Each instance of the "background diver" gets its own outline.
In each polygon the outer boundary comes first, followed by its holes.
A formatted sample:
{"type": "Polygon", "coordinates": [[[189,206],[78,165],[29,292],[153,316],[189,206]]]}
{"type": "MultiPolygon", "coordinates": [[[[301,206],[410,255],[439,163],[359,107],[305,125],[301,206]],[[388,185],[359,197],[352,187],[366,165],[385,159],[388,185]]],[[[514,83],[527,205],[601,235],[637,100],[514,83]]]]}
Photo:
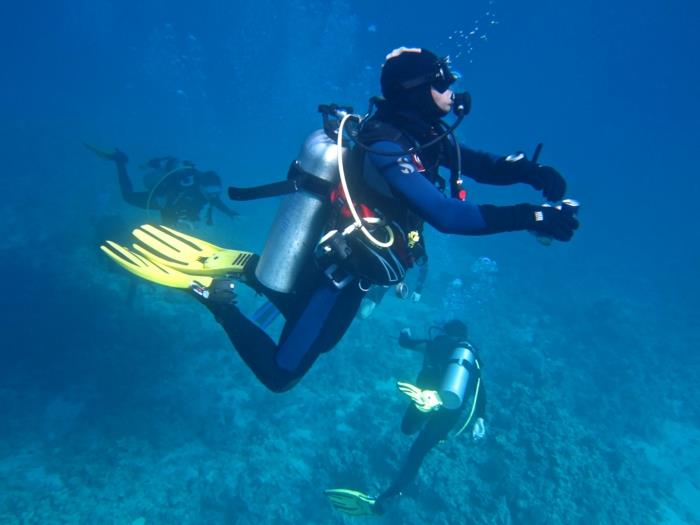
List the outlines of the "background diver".
{"type": "Polygon", "coordinates": [[[153,158],[140,167],[144,170],[143,181],[146,191],[134,191],[132,182],[126,168],[128,161],[127,155],[118,149],[104,150],[89,144],[83,144],[100,157],[115,163],[119,185],[123,199],[129,204],[147,210],[159,210],[161,217],[161,223],[175,228],[191,230],[197,222],[202,219],[202,212],[206,213],[206,225],[213,224],[213,207],[232,218],[239,214],[232,210],[221,200],[222,184],[219,175],[213,171],[199,171],[191,161],[182,161],[170,156],[153,158]]]}
{"type": "Polygon", "coordinates": [[[307,373],[318,357],[338,344],[355,316],[366,291],[371,285],[394,285],[401,282],[417,256],[424,255],[422,232],[424,221],[446,234],[482,235],[521,230],[538,232],[561,241],[569,241],[578,227],[577,218],[556,208],[527,204],[510,206],[478,205],[463,199],[462,174],[482,183],[498,185],[525,183],[543,192],[548,200],[557,201],[565,195],[566,181],[556,170],[528,160],[522,155],[497,156],[474,151],[456,142],[452,132],[469,110],[468,94],[455,95],[449,87],[457,80],[447,62],[427,50],[399,48],[388,55],[381,72],[381,87],[384,98],[376,101],[377,111],[365,118],[323,108],[325,127],[308,137],[297,160],[291,165],[287,180],[242,192],[232,187],[228,194],[238,199],[286,193],[261,255],[218,247],[170,229],[145,226],[133,231],[139,242],[130,249],[109,241],[101,249],[135,275],[161,284],[191,290],[223,327],[237,352],[260,381],[273,392],[289,390],[307,373]],[[234,278],[266,297],[287,320],[277,341],[239,309],[235,301],[234,278]],[[450,170],[450,197],[443,194],[446,185],[439,171],[442,166],[450,170]],[[440,120],[454,108],[459,117],[450,128],[440,120]],[[355,130],[345,134],[347,121],[355,122],[355,130]],[[335,127],[328,126],[331,113],[339,119],[335,127]],[[352,150],[345,145],[351,140],[356,144],[352,150]]]}
{"type": "Polygon", "coordinates": [[[414,384],[399,382],[397,387],[412,400],[402,418],[401,431],[407,435],[418,433],[392,484],[376,498],[352,489],[328,489],[326,494],[334,507],[341,512],[353,515],[384,514],[389,499],[400,495],[416,476],[424,458],[435,445],[447,439],[451,430],[455,429],[457,436],[467,429],[475,440],[481,440],[485,434],[484,420],[486,404],[485,390],[481,378],[481,364],[475,347],[467,341],[467,326],[456,318],[446,323],[432,339],[413,339],[407,329],[401,332],[398,343],[403,347],[423,353],[423,365],[414,384]]]}

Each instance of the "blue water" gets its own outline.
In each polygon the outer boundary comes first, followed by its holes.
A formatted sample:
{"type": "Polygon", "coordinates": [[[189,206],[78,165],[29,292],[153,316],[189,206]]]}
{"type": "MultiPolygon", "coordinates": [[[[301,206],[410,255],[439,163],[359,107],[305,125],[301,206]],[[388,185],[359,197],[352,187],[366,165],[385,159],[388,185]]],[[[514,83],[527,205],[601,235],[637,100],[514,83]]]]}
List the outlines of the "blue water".
{"type": "MultiPolygon", "coordinates": [[[[396,345],[398,330],[409,325],[419,334],[441,316],[448,285],[459,277],[470,291],[459,304],[483,355],[489,395],[486,441],[476,444],[463,437],[430,453],[412,489],[377,523],[608,524],[700,523],[700,427],[698,334],[699,248],[696,212],[700,69],[698,63],[700,7],[690,2],[521,2],[502,0],[448,3],[401,2],[401,10],[372,2],[150,2],[96,0],[61,3],[9,3],[0,8],[2,207],[0,353],[0,523],[228,524],[349,522],[330,507],[322,489],[342,485],[375,494],[387,487],[412,441],[398,431],[404,405],[393,383],[413,376],[421,363],[396,345]],[[326,102],[349,103],[364,112],[368,97],[378,93],[378,73],[386,53],[399,45],[422,46],[451,56],[473,98],[473,111],[457,132],[468,145],[501,155],[545,144],[540,160],[566,174],[571,195],[581,201],[581,228],[571,243],[543,247],[525,233],[462,239],[428,231],[432,268],[420,303],[402,301],[390,294],[369,319],[355,322],[339,346],[320,359],[296,389],[278,396],[266,391],[237,356],[212,316],[183,293],[139,283],[107,261],[96,247],[104,237],[118,238],[150,218],[122,202],[113,167],[83,149],[83,141],[127,151],[136,183],[139,164],[154,156],[172,154],[220,172],[225,184],[249,185],[282,179],[305,136],[320,125],[316,105],[326,102]],[[498,271],[487,278],[471,268],[482,255],[497,261],[498,271]]],[[[228,246],[260,251],[277,203],[231,203],[242,216],[232,221],[215,212],[215,226],[199,228],[197,235],[228,246]]],[[[475,202],[539,202],[540,196],[526,188],[496,188],[468,185],[475,202]]]]}

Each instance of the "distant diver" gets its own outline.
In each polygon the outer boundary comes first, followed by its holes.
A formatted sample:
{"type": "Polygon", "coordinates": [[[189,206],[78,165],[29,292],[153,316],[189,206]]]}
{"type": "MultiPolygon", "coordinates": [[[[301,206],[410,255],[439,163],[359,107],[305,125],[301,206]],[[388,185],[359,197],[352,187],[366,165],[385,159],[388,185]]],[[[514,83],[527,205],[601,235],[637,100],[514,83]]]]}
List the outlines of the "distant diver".
{"type": "Polygon", "coordinates": [[[122,197],[129,204],[149,211],[156,210],[160,212],[162,224],[177,228],[191,230],[202,218],[202,212],[206,209],[206,223],[210,226],[213,222],[213,207],[232,218],[238,215],[221,201],[222,184],[220,177],[213,171],[201,172],[191,161],[182,161],[170,156],[154,158],[140,167],[145,170],[143,181],[146,191],[134,191],[132,182],[128,175],[126,165],[128,161],[127,155],[118,149],[107,150],[85,143],[85,147],[100,157],[115,163],[122,197]]]}
{"type": "Polygon", "coordinates": [[[450,69],[448,60],[423,49],[399,48],[388,55],[381,72],[382,99],[373,97],[367,117],[353,115],[352,109],[334,105],[319,106],[325,126],[308,137],[285,180],[252,188],[229,188],[229,196],[239,201],[285,194],[261,255],[221,248],[166,227],[144,226],[133,231],[138,241],[131,249],[107,240],[101,249],[126,269],[146,280],[188,290],[213,313],[228,335],[236,351],[260,381],[272,391],[283,392],[293,387],[309,370],[319,356],[337,345],[354,319],[367,290],[372,286],[394,286],[403,281],[407,270],[424,254],[423,227],[425,221],[441,232],[462,235],[483,235],[514,231],[536,231],[560,241],[571,240],[579,220],[553,206],[522,204],[511,206],[480,205],[467,201],[462,175],[486,184],[501,185],[525,183],[543,192],[548,201],[563,198],[567,182],[555,169],[530,161],[523,155],[495,156],[475,151],[457,143],[453,133],[470,109],[470,96],[466,93],[455,94],[450,87],[458,78],[450,69]],[[287,320],[277,341],[258,323],[244,314],[236,305],[235,281],[240,281],[266,297],[287,320]],[[452,126],[440,120],[452,110],[458,115],[452,126]],[[439,174],[441,166],[451,171],[447,183],[439,174]]]}
{"type": "Polygon", "coordinates": [[[342,488],[325,490],[325,492],[334,508],[344,513],[357,516],[362,515],[383,514],[387,509],[387,502],[399,495],[413,482],[425,457],[434,446],[447,439],[452,430],[456,436],[467,430],[475,441],[485,436],[485,418],[486,397],[481,374],[481,362],[476,349],[467,339],[467,327],[461,320],[453,319],[439,327],[438,333],[430,339],[413,339],[408,330],[402,331],[399,341],[400,346],[423,353],[423,365],[414,384],[397,382],[398,389],[412,399],[402,419],[401,429],[404,434],[411,435],[419,432],[410,449],[396,477],[389,487],[376,498],[355,490],[342,488]]]}

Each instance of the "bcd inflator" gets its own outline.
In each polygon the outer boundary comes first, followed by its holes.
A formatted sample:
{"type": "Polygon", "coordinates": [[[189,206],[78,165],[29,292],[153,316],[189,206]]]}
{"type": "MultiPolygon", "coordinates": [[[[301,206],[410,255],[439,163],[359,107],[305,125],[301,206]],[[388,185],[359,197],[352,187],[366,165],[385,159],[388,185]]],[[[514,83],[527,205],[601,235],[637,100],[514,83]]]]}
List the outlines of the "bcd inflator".
{"type": "Polygon", "coordinates": [[[443,404],[444,408],[451,410],[459,408],[462,404],[464,400],[464,396],[472,373],[475,369],[477,357],[474,349],[470,343],[462,340],[455,348],[451,356],[440,388],[438,392],[443,404]]]}

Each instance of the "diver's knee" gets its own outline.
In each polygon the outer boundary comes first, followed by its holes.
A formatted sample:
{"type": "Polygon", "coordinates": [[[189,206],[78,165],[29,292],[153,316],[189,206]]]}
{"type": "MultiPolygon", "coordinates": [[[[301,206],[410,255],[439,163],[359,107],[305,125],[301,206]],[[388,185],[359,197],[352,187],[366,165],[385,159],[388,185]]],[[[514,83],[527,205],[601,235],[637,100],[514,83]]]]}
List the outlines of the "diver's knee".
{"type": "Polygon", "coordinates": [[[271,392],[276,393],[284,393],[292,389],[298,382],[301,378],[294,377],[290,377],[288,375],[271,378],[263,383],[271,392]]]}

